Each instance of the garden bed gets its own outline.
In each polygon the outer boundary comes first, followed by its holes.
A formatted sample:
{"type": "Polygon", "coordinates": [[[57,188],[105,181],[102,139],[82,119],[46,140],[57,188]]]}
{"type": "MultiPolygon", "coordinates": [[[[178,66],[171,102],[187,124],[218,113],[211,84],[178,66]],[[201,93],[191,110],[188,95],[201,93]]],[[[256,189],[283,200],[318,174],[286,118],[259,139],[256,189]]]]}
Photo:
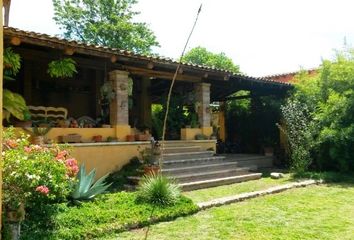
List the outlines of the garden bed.
{"type": "MultiPolygon", "coordinates": [[[[64,204],[51,205],[46,208],[36,209],[28,214],[25,221],[22,225],[22,239],[86,239],[99,237],[116,232],[120,232],[129,229],[145,226],[149,224],[151,215],[152,205],[141,203],[137,203],[135,193],[119,192],[121,193],[108,194],[102,195],[92,202],[86,202],[79,206],[68,206],[64,204]]],[[[156,207],[154,211],[152,222],[157,222],[171,220],[181,216],[185,216],[198,212],[198,207],[189,199],[182,196],[176,205],[164,208],[156,207]]]]}

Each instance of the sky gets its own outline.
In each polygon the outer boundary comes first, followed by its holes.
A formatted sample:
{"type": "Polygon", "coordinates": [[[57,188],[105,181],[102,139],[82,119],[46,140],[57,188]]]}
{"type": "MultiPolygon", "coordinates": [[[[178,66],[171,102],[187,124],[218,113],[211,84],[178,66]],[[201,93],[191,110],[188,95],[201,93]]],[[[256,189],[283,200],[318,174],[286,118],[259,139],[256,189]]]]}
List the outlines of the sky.
{"type": "MultiPolygon", "coordinates": [[[[297,71],[301,68],[308,69],[318,67],[323,59],[328,59],[333,57],[335,49],[341,49],[345,41],[350,47],[354,39],[354,16],[353,12],[354,1],[350,0],[233,0],[140,0],[134,8],[141,13],[134,20],[146,22],[156,35],[161,47],[153,50],[166,57],[178,59],[180,55],[197,13],[200,3],[203,7],[197,25],[190,41],[187,50],[197,46],[202,46],[215,53],[223,52],[239,66],[242,72],[248,75],[257,77],[275,74],[297,71]]],[[[53,35],[61,34],[62,32],[52,19],[53,15],[52,0],[12,0],[10,16],[10,26],[26,30],[53,35]]]]}

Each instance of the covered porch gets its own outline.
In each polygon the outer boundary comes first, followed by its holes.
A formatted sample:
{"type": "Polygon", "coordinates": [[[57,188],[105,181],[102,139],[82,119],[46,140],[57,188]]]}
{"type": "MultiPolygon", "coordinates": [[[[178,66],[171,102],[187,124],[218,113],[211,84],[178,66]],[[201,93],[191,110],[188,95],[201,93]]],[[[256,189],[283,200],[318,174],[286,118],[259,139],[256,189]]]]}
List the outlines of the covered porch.
{"type": "MultiPolygon", "coordinates": [[[[75,135],[80,136],[80,141],[71,144],[78,160],[98,169],[99,175],[121,168],[126,163],[134,156],[138,156],[138,147],[147,147],[149,142],[140,140],[150,140],[146,136],[140,139],[139,135],[147,134],[146,129],[152,130],[152,104],[158,104],[163,105],[167,91],[169,87],[178,62],[165,58],[153,56],[140,55],[121,50],[83,44],[41,34],[5,27],[4,32],[5,47],[10,47],[21,56],[21,69],[14,82],[10,83],[7,87],[23,96],[29,106],[60,107],[67,109],[68,118],[63,121],[77,121],[77,126],[54,124],[46,137],[49,142],[61,142],[59,136],[75,135]],[[76,63],[77,73],[74,77],[61,79],[50,77],[47,72],[48,62],[62,58],[72,58],[76,63]],[[108,91],[113,92],[113,97],[106,103],[102,95],[102,86],[109,86],[108,91]],[[91,120],[90,125],[86,125],[87,118],[91,120]],[[96,136],[102,136],[98,142],[96,136]],[[86,119],[82,123],[79,119],[86,119]]],[[[216,140],[210,138],[213,134],[211,103],[216,102],[221,106],[228,96],[239,90],[249,90],[254,95],[266,94],[283,95],[290,88],[289,84],[280,83],[264,79],[259,79],[212,68],[187,64],[182,64],[177,76],[176,83],[173,94],[184,98],[179,107],[183,109],[190,109],[196,114],[197,124],[193,127],[185,121],[170,139],[191,142],[196,141],[204,150],[211,149],[216,150],[216,140]],[[203,135],[204,140],[195,140],[197,135],[203,135]]],[[[219,138],[225,141],[225,132],[224,113],[221,107],[218,116],[219,138]]]]}

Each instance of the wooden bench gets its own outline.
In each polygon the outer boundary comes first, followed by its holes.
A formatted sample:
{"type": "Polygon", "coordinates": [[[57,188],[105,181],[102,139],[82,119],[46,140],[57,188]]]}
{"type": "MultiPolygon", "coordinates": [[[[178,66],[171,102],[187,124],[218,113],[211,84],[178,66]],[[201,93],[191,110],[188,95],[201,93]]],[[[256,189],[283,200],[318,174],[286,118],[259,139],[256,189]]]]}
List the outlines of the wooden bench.
{"type": "Polygon", "coordinates": [[[43,119],[47,120],[50,119],[54,120],[63,119],[67,119],[68,111],[66,108],[60,107],[54,107],[34,106],[28,106],[28,108],[31,114],[31,117],[35,119],[43,119]]]}

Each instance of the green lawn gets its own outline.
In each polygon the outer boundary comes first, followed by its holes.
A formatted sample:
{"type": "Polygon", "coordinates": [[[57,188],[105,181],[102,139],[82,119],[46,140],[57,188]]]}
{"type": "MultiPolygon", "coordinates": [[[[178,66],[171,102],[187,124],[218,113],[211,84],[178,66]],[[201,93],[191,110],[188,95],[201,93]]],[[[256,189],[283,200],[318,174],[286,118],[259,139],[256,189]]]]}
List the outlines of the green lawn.
{"type": "Polygon", "coordinates": [[[278,179],[276,180],[269,177],[262,178],[258,180],[256,180],[228,185],[221,186],[217,187],[198,190],[193,191],[189,192],[185,192],[184,195],[190,198],[195,202],[202,202],[212,200],[216,198],[222,198],[220,197],[230,196],[243,193],[261,190],[269,188],[275,186],[283,184],[289,183],[294,180],[290,176],[290,174],[286,174],[284,178],[278,179]]]}
{"type": "MultiPolygon", "coordinates": [[[[152,226],[150,232],[149,239],[167,240],[182,239],[200,239],[204,240],[213,239],[238,239],[242,240],[251,239],[257,240],[262,239],[285,239],[289,240],[324,239],[332,240],[333,239],[350,240],[354,239],[354,183],[346,184],[336,184],[313,186],[305,188],[291,190],[281,193],[258,198],[226,206],[218,207],[203,211],[191,216],[180,218],[172,222],[160,223],[152,226]]],[[[111,236],[105,239],[142,239],[145,231],[140,229],[111,236]]]]}

